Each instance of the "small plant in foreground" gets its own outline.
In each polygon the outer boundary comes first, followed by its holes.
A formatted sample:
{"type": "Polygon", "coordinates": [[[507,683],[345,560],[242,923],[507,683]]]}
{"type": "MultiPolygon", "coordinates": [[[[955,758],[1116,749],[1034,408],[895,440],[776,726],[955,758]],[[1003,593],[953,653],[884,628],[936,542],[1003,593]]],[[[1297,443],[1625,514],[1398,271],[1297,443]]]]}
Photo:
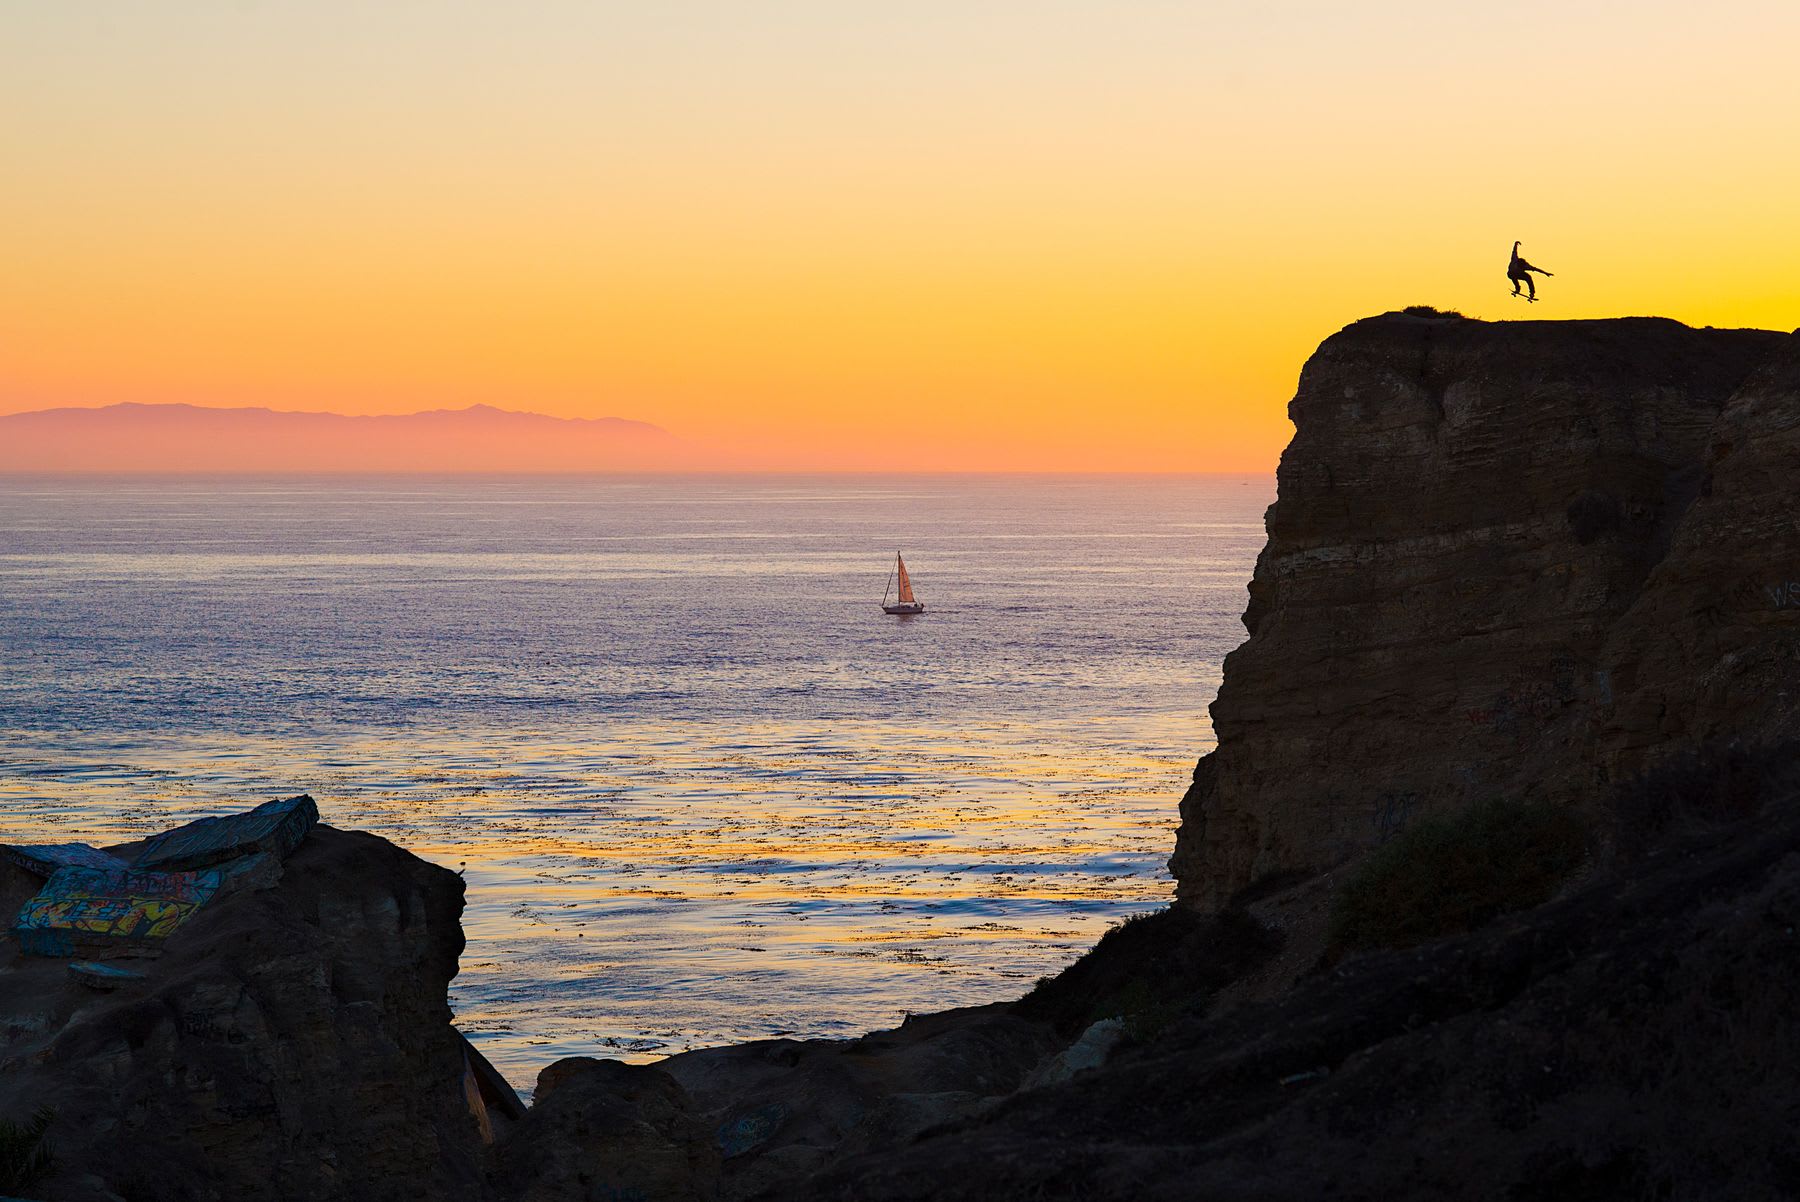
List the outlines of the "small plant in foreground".
{"type": "Polygon", "coordinates": [[[42,1107],[24,1124],[0,1120],[0,1193],[10,1194],[29,1188],[51,1172],[55,1163],[53,1151],[45,1137],[54,1118],[54,1110],[42,1107]]]}
{"type": "Polygon", "coordinates": [[[1497,801],[1478,804],[1457,813],[1421,819],[1369,856],[1342,889],[1331,917],[1331,942],[1341,948],[1404,947],[1473,929],[1502,914],[1544,903],[1587,856],[1588,826],[1573,810],[1548,804],[1497,801]]]}

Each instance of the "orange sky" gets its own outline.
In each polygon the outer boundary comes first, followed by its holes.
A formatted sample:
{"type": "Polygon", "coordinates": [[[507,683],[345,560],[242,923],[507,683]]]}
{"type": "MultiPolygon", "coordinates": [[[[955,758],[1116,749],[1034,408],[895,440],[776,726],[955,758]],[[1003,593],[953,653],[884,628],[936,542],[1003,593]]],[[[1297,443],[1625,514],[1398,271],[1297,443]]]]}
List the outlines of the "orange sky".
{"type": "Polygon", "coordinates": [[[1358,316],[1420,302],[1496,318],[1526,315],[1502,278],[1510,240],[1555,272],[1534,318],[1662,313],[1697,324],[1800,325],[1800,71],[1800,5],[1598,4],[1289,3],[849,2],[360,5],[314,2],[46,5],[9,13],[0,47],[0,412],[135,400],[378,413],[483,403],[560,415],[636,417],[766,467],[1265,471],[1290,433],[1283,411],[1303,356],[1326,334],[1358,316]]]}

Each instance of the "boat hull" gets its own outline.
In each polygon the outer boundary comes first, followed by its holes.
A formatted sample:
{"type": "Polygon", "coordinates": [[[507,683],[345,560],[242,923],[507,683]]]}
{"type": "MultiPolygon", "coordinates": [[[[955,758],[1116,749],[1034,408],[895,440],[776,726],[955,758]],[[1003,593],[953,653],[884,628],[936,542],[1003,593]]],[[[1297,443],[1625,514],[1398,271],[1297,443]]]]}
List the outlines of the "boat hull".
{"type": "Polygon", "coordinates": [[[921,602],[912,602],[914,603],[886,604],[882,606],[885,613],[892,615],[909,615],[922,613],[925,605],[921,602]]]}

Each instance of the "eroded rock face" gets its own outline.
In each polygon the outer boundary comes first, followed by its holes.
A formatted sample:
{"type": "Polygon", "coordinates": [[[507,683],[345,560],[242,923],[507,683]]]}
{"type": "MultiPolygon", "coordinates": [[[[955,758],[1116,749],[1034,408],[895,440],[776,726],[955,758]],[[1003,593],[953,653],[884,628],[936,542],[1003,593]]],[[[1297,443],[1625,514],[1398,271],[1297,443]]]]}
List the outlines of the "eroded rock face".
{"type": "MultiPolygon", "coordinates": [[[[16,1118],[51,1105],[58,1173],[36,1193],[65,1200],[401,1199],[481,1196],[480,1135],[463,1093],[463,1053],[445,998],[461,949],[462,880],[374,836],[320,826],[294,850],[276,884],[236,892],[199,909],[156,957],[126,962],[140,977],[103,992],[71,975],[69,961],[23,956],[12,939],[0,944],[0,1116],[16,1118]]],[[[42,882],[9,865],[0,865],[0,904],[15,906],[42,882]]]]}
{"type": "Polygon", "coordinates": [[[1713,429],[1697,497],[1676,533],[1672,547],[1609,640],[1605,656],[1617,702],[1603,719],[1599,751],[1616,776],[1635,772],[1668,744],[1688,745],[1723,739],[1772,744],[1800,736],[1800,335],[1794,336],[1734,397],[1713,429]]]}
{"type": "Polygon", "coordinates": [[[1591,791],[1635,755],[1729,729],[1756,703],[1738,699],[1747,685],[1767,691],[1791,665],[1800,598],[1772,592],[1800,573],[1800,542],[1780,487],[1794,488],[1798,367],[1754,373],[1789,339],[1762,331],[1694,330],[1664,319],[1495,323],[1393,314],[1356,323],[1325,342],[1305,367],[1290,412],[1297,432],[1284,457],[1244,620],[1251,638],[1228,657],[1213,717],[1219,748],[1198,765],[1172,863],[1182,898],[1211,908],[1267,872],[1329,866],[1379,841],[1416,814],[1491,796],[1571,798],[1591,791]],[[1694,621],[1726,563],[1741,603],[1719,636],[1694,621]],[[1658,645],[1659,627],[1683,626],[1672,646],[1658,645]]]}

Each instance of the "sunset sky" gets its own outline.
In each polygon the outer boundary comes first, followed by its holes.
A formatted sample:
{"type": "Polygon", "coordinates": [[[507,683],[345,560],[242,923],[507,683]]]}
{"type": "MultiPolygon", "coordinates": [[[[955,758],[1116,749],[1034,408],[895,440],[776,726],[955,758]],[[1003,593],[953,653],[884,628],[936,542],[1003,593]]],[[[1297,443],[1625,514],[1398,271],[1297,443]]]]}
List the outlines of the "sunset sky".
{"type": "Polygon", "coordinates": [[[564,416],[618,415],[656,423],[760,467],[1267,471],[1291,432],[1283,412],[1301,361],[1320,338],[1357,317],[1420,302],[1491,318],[1665,314],[1694,324],[1800,326],[1800,4],[1767,3],[1141,2],[1042,0],[656,0],[650,3],[8,2],[0,10],[0,412],[142,400],[381,413],[485,403],[564,416]],[[1504,260],[1512,239],[1556,274],[1533,310],[1507,296],[1504,260]]]}

